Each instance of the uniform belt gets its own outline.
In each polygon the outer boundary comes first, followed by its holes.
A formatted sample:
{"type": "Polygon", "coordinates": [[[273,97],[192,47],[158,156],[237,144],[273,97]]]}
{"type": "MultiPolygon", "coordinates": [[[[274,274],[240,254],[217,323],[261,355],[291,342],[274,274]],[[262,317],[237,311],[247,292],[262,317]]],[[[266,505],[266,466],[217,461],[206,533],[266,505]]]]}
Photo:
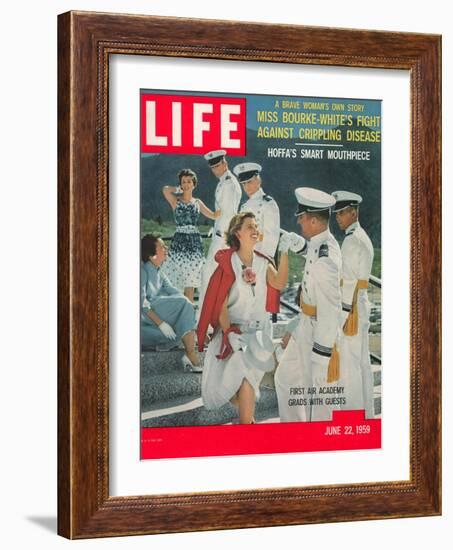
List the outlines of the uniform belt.
{"type": "MultiPolygon", "coordinates": [[[[360,289],[367,289],[369,285],[369,284],[368,280],[364,280],[358,279],[357,282],[357,288],[360,289]]],[[[341,279],[340,284],[340,286],[343,286],[343,279],[341,279]]]]}
{"type": "Polygon", "coordinates": [[[316,306],[304,303],[302,299],[301,300],[300,305],[302,312],[306,315],[310,317],[316,317],[317,311],[317,310],[316,306]]]}
{"type": "Polygon", "coordinates": [[[362,289],[368,289],[368,281],[359,279],[356,284],[352,302],[351,309],[345,322],[343,326],[343,331],[346,336],[357,336],[359,328],[358,309],[357,301],[358,299],[358,291],[362,289]]]}
{"type": "MultiPolygon", "coordinates": [[[[338,381],[340,377],[340,361],[339,354],[335,343],[329,360],[327,372],[327,382],[332,383],[338,381]]],[[[301,298],[300,306],[304,314],[311,317],[316,317],[317,311],[316,306],[305,304],[301,298]]]]}

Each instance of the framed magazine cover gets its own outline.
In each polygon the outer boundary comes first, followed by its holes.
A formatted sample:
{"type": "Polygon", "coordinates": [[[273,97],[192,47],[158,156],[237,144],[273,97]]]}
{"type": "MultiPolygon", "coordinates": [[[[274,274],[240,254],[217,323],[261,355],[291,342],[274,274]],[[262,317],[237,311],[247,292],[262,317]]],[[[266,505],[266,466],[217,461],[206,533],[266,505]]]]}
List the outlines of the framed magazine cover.
{"type": "MultiPolygon", "coordinates": [[[[75,538],[431,515],[440,514],[440,37],[428,35],[72,12],[59,16],[59,534],[75,538]],[[398,193],[396,186],[382,187],[382,221],[400,256],[407,301],[387,285],[384,304],[401,323],[392,331],[397,339],[385,347],[384,394],[401,405],[381,426],[389,431],[398,417],[405,429],[393,428],[392,438],[395,454],[406,458],[408,473],[372,471],[391,446],[381,434],[380,407],[376,417],[332,423],[282,423],[262,420],[257,407],[257,426],[230,425],[233,420],[167,422],[182,416],[145,407],[143,379],[152,388],[160,388],[155,362],[166,364],[171,358],[162,351],[140,347],[137,310],[139,238],[158,222],[164,238],[168,217],[162,206],[144,217],[145,172],[168,175],[166,164],[177,165],[169,150],[159,155],[164,165],[156,166],[155,151],[143,151],[139,128],[144,127],[139,97],[157,106],[168,98],[185,110],[187,101],[202,103],[233,102],[239,96],[253,106],[256,125],[246,124],[246,131],[266,132],[268,140],[284,114],[301,112],[317,131],[318,146],[298,145],[297,151],[321,151],[326,128],[331,151],[335,150],[333,130],[344,132],[336,145],[345,146],[349,122],[357,125],[357,110],[363,109],[365,131],[364,142],[381,129],[381,116],[383,181],[389,181],[385,169],[398,174],[400,165],[407,170],[407,195],[398,193]],[[403,110],[392,104],[393,89],[360,95],[359,79],[368,80],[372,87],[397,74],[403,74],[403,110]],[[322,434],[342,431],[340,439],[320,437],[328,447],[303,446],[301,440],[313,441],[313,434],[303,431],[322,427],[322,434]],[[394,158],[384,144],[400,129],[408,151],[394,158]],[[342,71],[359,70],[338,94],[332,80],[320,85],[316,78],[343,79],[342,71]],[[407,359],[407,379],[398,396],[399,381],[390,371],[407,359]],[[191,484],[178,474],[183,463],[194,469],[191,484]],[[344,119],[321,122],[321,106],[344,119]],[[329,455],[346,467],[344,477],[338,477],[329,455]],[[369,463],[370,469],[355,475],[357,461],[369,463]],[[125,406],[124,395],[136,395],[136,402],[125,406]],[[354,430],[355,436],[346,443],[346,426],[354,430]],[[154,452],[170,441],[171,452],[154,452]],[[300,469],[309,469],[310,475],[298,477],[300,469]],[[124,351],[130,342],[135,342],[132,352],[124,351]],[[123,482],[132,470],[133,481],[123,482]],[[166,422],[148,425],[150,419],[166,422]]],[[[231,168],[252,161],[261,162],[263,182],[273,166],[250,154],[250,143],[248,152],[226,151],[231,168]]],[[[225,142],[214,142],[194,152],[199,172],[207,182],[210,166],[200,155],[224,148],[225,142]]],[[[268,159],[294,147],[266,147],[268,159]]],[[[200,374],[190,373],[183,379],[183,386],[199,383],[200,374]]],[[[281,227],[290,231],[288,207],[283,211],[281,227]]],[[[380,192],[380,146],[375,170],[380,192]]],[[[367,146],[361,142],[353,154],[366,154],[367,146]]],[[[233,138],[240,122],[230,117],[233,138]]],[[[157,127],[148,135],[164,137],[157,127]]],[[[398,258],[389,254],[390,263],[398,264],[398,258]]],[[[170,351],[179,360],[180,351],[170,351]]]]}

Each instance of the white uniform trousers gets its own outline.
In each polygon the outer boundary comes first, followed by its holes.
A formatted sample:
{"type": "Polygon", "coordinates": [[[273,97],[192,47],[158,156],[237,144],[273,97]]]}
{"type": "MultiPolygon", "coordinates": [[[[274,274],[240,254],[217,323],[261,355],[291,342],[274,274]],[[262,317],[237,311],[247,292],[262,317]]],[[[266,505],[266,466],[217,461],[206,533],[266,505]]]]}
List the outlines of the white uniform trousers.
{"type": "Polygon", "coordinates": [[[366,418],[374,418],[373,381],[373,377],[369,353],[369,324],[370,306],[366,293],[359,295],[358,304],[359,323],[357,336],[346,336],[342,331],[340,341],[340,383],[345,389],[345,394],[346,402],[341,408],[345,410],[365,410],[366,418]]]}
{"type": "Polygon", "coordinates": [[[319,389],[337,385],[338,383],[327,384],[327,377],[328,361],[321,358],[319,362],[313,359],[313,323],[317,322],[306,315],[302,315],[299,324],[293,333],[282,356],[275,375],[275,384],[278,402],[280,421],[283,422],[331,420],[333,411],[340,409],[339,405],[328,403],[335,394],[320,393],[319,389]],[[299,392],[303,388],[303,393],[299,392]],[[315,392],[311,391],[314,387],[315,392]]]}

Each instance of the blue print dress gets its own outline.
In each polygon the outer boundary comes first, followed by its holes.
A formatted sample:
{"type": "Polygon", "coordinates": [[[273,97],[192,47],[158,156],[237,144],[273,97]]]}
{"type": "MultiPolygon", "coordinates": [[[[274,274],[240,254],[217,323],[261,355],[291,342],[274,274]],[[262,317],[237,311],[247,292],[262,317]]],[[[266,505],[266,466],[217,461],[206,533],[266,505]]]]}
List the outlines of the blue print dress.
{"type": "Polygon", "coordinates": [[[204,262],[203,248],[201,235],[197,226],[200,211],[198,199],[194,199],[188,203],[178,201],[174,212],[176,228],[169,251],[167,259],[163,265],[162,268],[172,284],[182,291],[187,287],[199,287],[201,283],[201,272],[204,262]]]}

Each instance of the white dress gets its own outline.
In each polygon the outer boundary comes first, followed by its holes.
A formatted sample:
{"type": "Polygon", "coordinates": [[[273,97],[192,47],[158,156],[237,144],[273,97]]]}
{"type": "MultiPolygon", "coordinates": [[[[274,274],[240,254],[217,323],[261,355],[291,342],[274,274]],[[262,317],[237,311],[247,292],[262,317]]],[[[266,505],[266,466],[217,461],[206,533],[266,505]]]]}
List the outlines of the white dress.
{"type": "MultiPolygon", "coordinates": [[[[259,397],[259,386],[265,370],[271,370],[271,365],[260,364],[261,369],[257,367],[258,362],[243,351],[234,352],[225,360],[220,360],[215,357],[219,354],[223,335],[220,329],[209,344],[205,357],[202,380],[202,397],[204,406],[208,409],[216,409],[228,402],[235,394],[245,378],[255,390],[256,401],[259,397]]],[[[270,336],[272,328],[270,317],[265,308],[267,292],[266,275],[267,277],[268,260],[255,254],[252,267],[256,274],[256,284],[254,288],[242,279],[243,266],[238,255],[234,253],[231,260],[236,279],[230,290],[228,298],[228,313],[231,324],[238,325],[244,334],[258,330],[262,330],[270,336]]],[[[268,362],[274,362],[273,355],[268,362]]]]}

